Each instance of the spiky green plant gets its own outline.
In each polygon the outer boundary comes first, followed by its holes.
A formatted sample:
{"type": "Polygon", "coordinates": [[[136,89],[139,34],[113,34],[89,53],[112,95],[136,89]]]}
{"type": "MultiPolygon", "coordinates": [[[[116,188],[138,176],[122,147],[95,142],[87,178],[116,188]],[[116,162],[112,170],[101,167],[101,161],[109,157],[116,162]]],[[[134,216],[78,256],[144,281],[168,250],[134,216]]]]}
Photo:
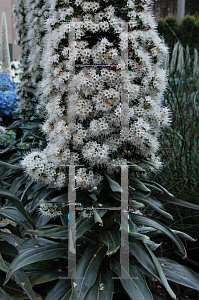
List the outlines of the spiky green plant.
{"type": "MultiPolygon", "coordinates": [[[[199,141],[198,137],[199,129],[199,96],[198,92],[199,82],[199,68],[198,53],[195,48],[194,56],[190,56],[189,47],[185,48],[178,42],[174,48],[173,52],[167,61],[167,70],[169,77],[169,83],[167,91],[165,92],[163,102],[170,108],[172,120],[170,127],[164,128],[160,137],[160,151],[164,165],[161,171],[156,174],[154,179],[163,185],[178,197],[185,200],[188,200],[194,204],[198,204],[199,167],[199,141]]],[[[176,209],[174,207],[169,209],[174,214],[181,215],[182,219],[180,225],[176,222],[176,226],[184,226],[185,230],[190,230],[197,237],[197,212],[194,219],[192,212],[184,208],[176,209]]]]}

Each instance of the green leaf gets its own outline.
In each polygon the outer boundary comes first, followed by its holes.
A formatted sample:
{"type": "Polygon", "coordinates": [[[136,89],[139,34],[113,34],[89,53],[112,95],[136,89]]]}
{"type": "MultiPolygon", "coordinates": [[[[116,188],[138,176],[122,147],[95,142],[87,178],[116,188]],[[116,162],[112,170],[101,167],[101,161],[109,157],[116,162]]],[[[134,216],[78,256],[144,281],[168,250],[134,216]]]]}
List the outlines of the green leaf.
{"type": "Polygon", "coordinates": [[[93,199],[95,201],[97,201],[97,196],[94,194],[90,194],[89,197],[93,199]]]}
{"type": "Polygon", "coordinates": [[[15,247],[16,247],[23,242],[23,239],[22,239],[15,235],[5,232],[0,231],[0,239],[2,239],[6,241],[10,244],[14,246],[15,247]]]}
{"type": "Polygon", "coordinates": [[[136,258],[143,267],[151,274],[152,274],[152,277],[157,278],[160,282],[160,278],[158,274],[154,264],[149,253],[148,252],[146,248],[142,242],[138,240],[135,240],[130,237],[129,240],[129,250],[136,258]]]}
{"type": "Polygon", "coordinates": [[[20,123],[21,125],[21,121],[14,121],[11,125],[7,127],[7,130],[16,129],[17,128],[18,130],[20,123]]]}
{"type": "MultiPolygon", "coordinates": [[[[37,196],[34,194],[39,194],[40,197],[40,191],[41,193],[40,189],[42,189],[44,185],[42,182],[37,182],[39,183],[35,183],[32,187],[27,190],[26,194],[29,200],[30,199],[34,199],[33,198],[37,196]]],[[[44,189],[46,193],[46,188],[44,188],[44,189]]]]}
{"type": "Polygon", "coordinates": [[[100,271],[98,274],[95,282],[88,291],[85,297],[84,296],[84,300],[86,300],[97,299],[98,297],[100,285],[100,274],[99,276],[100,271]]]}
{"type": "Polygon", "coordinates": [[[98,300],[112,300],[114,289],[114,283],[112,277],[113,275],[111,271],[110,270],[106,270],[104,271],[100,270],[98,274],[97,278],[94,284],[89,290],[84,299],[85,300],[89,300],[93,299],[98,300]]]}
{"type": "Polygon", "coordinates": [[[154,300],[166,300],[164,297],[159,295],[160,294],[152,293],[154,300]]]}
{"type": "Polygon", "coordinates": [[[76,251],[74,247],[75,243],[75,241],[79,238],[95,224],[95,223],[93,219],[83,218],[81,217],[77,219],[71,224],[69,231],[69,252],[70,250],[73,254],[77,252],[76,251]],[[76,229],[75,227],[76,225],[76,229]]]}
{"type": "Polygon", "coordinates": [[[149,165],[158,170],[160,168],[158,166],[151,162],[146,160],[142,159],[139,158],[140,161],[149,165]]]}
{"type": "MultiPolygon", "coordinates": [[[[142,300],[153,300],[153,297],[148,287],[144,277],[140,271],[134,266],[133,265],[129,265],[129,274],[124,268],[125,274],[126,272],[127,279],[120,279],[122,285],[130,297],[131,299],[142,300]]],[[[112,258],[111,259],[111,269],[119,276],[120,276],[120,272],[121,266],[119,262],[112,258]]]]}
{"type": "Polygon", "coordinates": [[[45,299],[46,300],[64,300],[68,299],[66,297],[68,294],[68,298],[70,296],[72,289],[71,284],[71,280],[67,279],[60,279],[51,291],[50,291],[45,299]]]}
{"type": "Polygon", "coordinates": [[[17,162],[22,159],[23,159],[24,156],[20,154],[15,153],[10,157],[9,162],[11,164],[13,164],[17,162]]]}
{"type": "Polygon", "coordinates": [[[63,194],[54,198],[53,198],[49,201],[59,203],[65,202],[64,203],[68,202],[68,193],[64,193],[66,194],[63,194]]]}
{"type": "Polygon", "coordinates": [[[43,247],[45,247],[53,245],[58,245],[60,244],[52,240],[46,239],[42,237],[37,237],[36,239],[32,238],[30,238],[26,239],[24,243],[23,243],[17,248],[19,253],[21,253],[25,251],[31,250],[35,248],[38,248],[40,244],[43,247]]]}
{"type": "Polygon", "coordinates": [[[29,299],[27,295],[22,291],[20,286],[14,283],[12,283],[7,284],[4,288],[7,293],[11,298],[13,300],[27,300],[29,299]]]}
{"type": "Polygon", "coordinates": [[[110,195],[115,199],[118,201],[121,201],[121,196],[119,195],[117,195],[119,194],[115,192],[111,192],[110,195]]]}
{"type": "Polygon", "coordinates": [[[77,220],[76,221],[76,240],[81,237],[84,233],[90,229],[91,229],[91,228],[95,223],[93,219],[81,218],[77,220]]]}
{"type": "Polygon", "coordinates": [[[156,191],[162,193],[162,190],[158,187],[152,184],[150,184],[145,181],[143,181],[143,182],[147,188],[148,188],[152,191],[156,191]]]}
{"type": "Polygon", "coordinates": [[[95,223],[100,223],[100,226],[103,226],[103,222],[97,211],[98,210],[93,209],[92,211],[94,218],[95,223]]]}
{"type": "Polygon", "coordinates": [[[153,191],[151,195],[163,201],[164,201],[178,205],[189,208],[197,210],[199,210],[199,205],[198,205],[191,203],[188,202],[175,197],[170,196],[166,194],[162,194],[154,192],[153,191]]]}
{"type": "Polygon", "coordinates": [[[132,238],[143,241],[149,240],[149,237],[145,235],[135,232],[133,232],[133,233],[129,231],[129,234],[132,238]]]}
{"type": "Polygon", "coordinates": [[[111,230],[105,231],[105,230],[101,232],[101,238],[103,242],[107,245],[108,249],[106,253],[107,255],[111,255],[117,252],[117,251],[120,247],[120,240],[121,242],[120,235],[120,231],[117,229],[113,229],[111,230]]]}
{"type": "Polygon", "coordinates": [[[67,226],[63,226],[57,225],[48,224],[44,226],[39,228],[36,230],[27,230],[31,233],[33,233],[39,236],[47,237],[51,238],[60,239],[67,239],[68,237],[68,228],[67,226]]]}
{"type": "Polygon", "coordinates": [[[159,247],[160,247],[162,243],[158,244],[150,240],[145,240],[144,243],[152,250],[150,251],[154,251],[159,247]]]}
{"type": "Polygon", "coordinates": [[[145,246],[150,254],[154,264],[155,265],[162,283],[167,291],[171,297],[172,299],[176,299],[176,296],[170,287],[167,280],[162,268],[161,265],[156,257],[147,245],[145,243],[145,246]]]}
{"type": "MultiPolygon", "coordinates": [[[[153,209],[161,214],[165,217],[171,220],[173,220],[173,219],[172,215],[166,212],[162,209],[157,206],[156,203],[157,201],[150,197],[145,198],[139,199],[139,201],[145,204],[150,206],[153,209]]],[[[131,196],[131,193],[130,194],[131,196]]]]}
{"type": "Polygon", "coordinates": [[[145,170],[139,166],[135,164],[130,164],[132,165],[129,165],[131,171],[136,172],[145,172],[145,170]]]}
{"type": "Polygon", "coordinates": [[[26,216],[26,213],[22,203],[21,203],[19,198],[12,192],[6,189],[0,188],[0,197],[4,197],[4,198],[9,200],[12,204],[14,204],[19,211],[20,212],[25,216],[26,216]]]}
{"type": "Polygon", "coordinates": [[[16,234],[17,236],[22,237],[21,234],[21,233],[20,229],[15,226],[14,226],[10,224],[4,223],[0,223],[0,228],[6,228],[11,231],[12,234],[16,234]]]}
{"type": "Polygon", "coordinates": [[[72,293],[70,299],[71,300],[83,300],[91,286],[95,283],[99,269],[100,266],[103,258],[106,252],[106,248],[99,248],[93,245],[87,248],[83,255],[78,262],[76,268],[76,275],[75,272],[72,276],[72,293]]]}
{"type": "Polygon", "coordinates": [[[13,261],[10,266],[9,271],[7,274],[6,278],[5,283],[6,284],[14,272],[19,269],[27,265],[40,261],[57,258],[64,256],[67,256],[67,250],[66,245],[59,244],[55,244],[57,245],[54,245],[32,249],[23,252],[18,255],[13,261]]]}
{"type": "Polygon", "coordinates": [[[192,289],[199,291],[199,274],[196,273],[187,267],[179,264],[176,262],[170,259],[161,257],[162,258],[158,258],[159,263],[162,265],[163,270],[166,277],[169,281],[175,282],[184,286],[186,286],[192,289]]]}
{"type": "Polygon", "coordinates": [[[46,225],[47,222],[51,220],[51,217],[47,216],[42,216],[42,219],[39,215],[38,218],[36,222],[36,227],[40,227],[46,225]]]}
{"type": "Polygon", "coordinates": [[[145,206],[145,205],[134,200],[129,200],[129,206],[137,209],[142,208],[145,206]]]}
{"type": "Polygon", "coordinates": [[[185,259],[187,255],[186,250],[183,244],[176,234],[174,234],[168,227],[161,223],[150,219],[136,214],[131,213],[133,214],[130,214],[130,218],[131,218],[133,222],[144,225],[150,226],[155,228],[161,231],[165,234],[171,239],[172,239],[180,251],[184,256],[185,259]]]}
{"type": "Polygon", "coordinates": [[[45,271],[41,270],[37,270],[35,271],[31,271],[30,274],[26,272],[29,277],[29,279],[32,285],[35,285],[43,283],[52,281],[57,279],[63,276],[67,276],[68,273],[67,272],[63,272],[52,270],[54,271],[48,270],[45,271]]]}
{"type": "Polygon", "coordinates": [[[138,228],[138,232],[140,232],[140,233],[154,236],[155,235],[163,233],[159,230],[155,228],[147,226],[143,226],[138,228]]]}
{"type": "Polygon", "coordinates": [[[3,271],[7,273],[9,268],[9,265],[11,265],[7,262],[3,260],[1,253],[0,254],[0,269],[3,271]]]}
{"type": "Polygon", "coordinates": [[[0,299],[3,300],[13,300],[15,299],[11,298],[0,286],[0,299]]]}
{"type": "Polygon", "coordinates": [[[28,181],[28,178],[26,181],[26,186],[21,197],[20,201],[22,202],[25,195],[27,191],[30,187],[32,184],[33,186],[34,181],[32,180],[28,181]]]}
{"type": "Polygon", "coordinates": [[[23,227],[27,229],[32,229],[32,226],[30,225],[25,217],[17,208],[13,207],[2,207],[0,210],[0,214],[7,218],[12,220],[13,221],[17,223],[23,227]]]}
{"type": "Polygon", "coordinates": [[[19,148],[18,147],[14,147],[13,149],[13,147],[17,142],[18,141],[13,141],[13,142],[9,144],[7,148],[1,151],[0,150],[0,155],[4,154],[10,151],[11,150],[19,150],[19,148]]]}
{"type": "Polygon", "coordinates": [[[13,246],[5,241],[0,241],[0,252],[4,257],[5,255],[5,258],[9,257],[9,259],[11,258],[15,258],[18,253],[17,249],[13,246]]]}
{"type": "Polygon", "coordinates": [[[39,140],[46,141],[46,139],[32,133],[31,135],[36,139],[39,140]]]}
{"type": "Polygon", "coordinates": [[[109,185],[112,191],[115,192],[122,192],[122,188],[121,187],[117,182],[112,179],[104,172],[105,176],[109,183],[109,185]]]}
{"type": "Polygon", "coordinates": [[[96,187],[91,188],[93,189],[88,190],[89,193],[98,195],[99,193],[98,188],[96,187]]]}
{"type": "Polygon", "coordinates": [[[174,230],[171,229],[172,232],[178,236],[189,241],[194,242],[197,240],[193,238],[192,237],[185,233],[180,231],[174,230]]]}
{"type": "Polygon", "coordinates": [[[132,233],[137,233],[137,228],[136,224],[132,222],[130,218],[128,219],[129,231],[132,233]]]}
{"type": "Polygon", "coordinates": [[[22,143],[26,140],[31,136],[32,136],[32,132],[29,130],[25,132],[21,138],[21,143],[22,143]]]}
{"type": "Polygon", "coordinates": [[[10,169],[17,170],[22,168],[18,165],[14,165],[4,162],[0,160],[0,166],[5,167],[6,169],[10,169]]]}
{"type": "Polygon", "coordinates": [[[113,276],[112,271],[107,269],[100,272],[100,284],[104,284],[103,285],[102,287],[105,289],[99,291],[98,294],[98,298],[95,299],[98,300],[112,300],[114,289],[114,282],[112,278],[113,276]]]}
{"type": "MultiPolygon", "coordinates": [[[[148,236],[138,233],[137,232],[137,227],[129,218],[128,223],[127,225],[127,222],[125,228],[122,229],[124,229],[128,228],[129,225],[129,229],[128,234],[134,238],[135,239],[141,240],[145,241],[143,240],[148,240],[149,238],[148,236]]],[[[115,220],[121,227],[121,223],[119,214],[117,213],[115,213],[115,220]]],[[[122,220],[123,218],[123,216],[121,216],[122,220]]]]}
{"type": "Polygon", "coordinates": [[[158,187],[159,188],[168,195],[172,197],[174,196],[166,189],[158,183],[156,182],[147,180],[147,181],[144,180],[142,181],[153,185],[154,186],[158,187]]]}
{"type": "Polygon", "coordinates": [[[144,183],[139,180],[135,178],[132,178],[131,176],[130,181],[131,183],[133,188],[135,188],[145,192],[151,192],[151,190],[146,187],[144,183]]]}
{"type": "Polygon", "coordinates": [[[22,175],[18,177],[16,177],[12,183],[10,190],[13,194],[16,194],[20,187],[27,182],[27,177],[26,175],[22,175]]]}
{"type": "MultiPolygon", "coordinates": [[[[31,285],[29,280],[26,276],[23,270],[17,270],[14,275],[15,282],[19,285],[21,286],[21,287],[29,297],[29,299],[33,300],[37,300],[37,299],[31,285]]],[[[10,263],[7,262],[3,260],[3,259],[0,253],[0,269],[7,273],[9,269],[10,263]]]]}
{"type": "Polygon", "coordinates": [[[161,209],[164,210],[164,207],[161,202],[158,201],[148,196],[150,195],[145,193],[144,192],[133,189],[130,185],[129,187],[129,194],[131,199],[135,200],[140,201],[144,199],[147,199],[149,197],[156,206],[161,209]]]}
{"type": "Polygon", "coordinates": [[[37,300],[37,298],[33,290],[29,280],[26,276],[23,270],[17,270],[14,274],[14,278],[16,283],[20,285],[21,287],[25,292],[31,300],[37,300]]]}

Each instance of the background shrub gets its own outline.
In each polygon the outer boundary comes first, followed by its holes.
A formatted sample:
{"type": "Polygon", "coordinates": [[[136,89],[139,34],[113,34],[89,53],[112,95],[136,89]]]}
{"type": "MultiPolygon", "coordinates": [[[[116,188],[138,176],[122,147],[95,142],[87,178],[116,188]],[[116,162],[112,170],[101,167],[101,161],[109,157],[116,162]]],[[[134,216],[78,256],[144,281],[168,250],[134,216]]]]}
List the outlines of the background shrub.
{"type": "Polygon", "coordinates": [[[174,45],[179,40],[185,49],[188,45],[190,50],[191,56],[194,52],[195,47],[198,51],[199,49],[199,19],[197,15],[186,15],[182,20],[180,24],[177,21],[177,17],[174,16],[168,17],[164,20],[162,19],[158,21],[158,30],[160,34],[165,40],[166,44],[168,45],[170,49],[170,53],[172,53],[174,45]]]}

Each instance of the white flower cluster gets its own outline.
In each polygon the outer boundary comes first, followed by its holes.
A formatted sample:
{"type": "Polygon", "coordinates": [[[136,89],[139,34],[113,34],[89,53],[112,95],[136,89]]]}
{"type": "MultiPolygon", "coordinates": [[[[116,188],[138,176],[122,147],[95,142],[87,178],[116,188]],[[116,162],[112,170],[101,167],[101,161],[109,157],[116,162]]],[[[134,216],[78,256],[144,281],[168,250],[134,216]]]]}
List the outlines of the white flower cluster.
{"type": "Polygon", "coordinates": [[[57,170],[54,163],[48,160],[48,157],[44,154],[46,153],[42,152],[35,151],[26,156],[22,162],[22,167],[27,168],[28,172],[29,175],[36,181],[41,180],[46,184],[50,184],[53,182],[57,187],[61,187],[65,184],[66,178],[65,173],[60,170],[58,172],[57,170]]]}
{"type": "Polygon", "coordinates": [[[21,72],[20,65],[19,61],[13,61],[12,60],[11,65],[12,81],[16,83],[20,83],[20,79],[19,76],[21,72]]]}
{"type": "Polygon", "coordinates": [[[57,204],[53,203],[46,202],[43,200],[40,201],[39,212],[40,212],[42,216],[46,217],[55,218],[61,215],[62,215],[62,213],[61,209],[57,204]]]}
{"type": "Polygon", "coordinates": [[[97,187],[100,183],[102,179],[102,176],[99,174],[94,174],[92,170],[87,171],[85,168],[79,168],[76,175],[76,185],[89,190],[90,188],[97,187]]]}
{"type": "Polygon", "coordinates": [[[127,0],[125,8],[119,8],[117,2],[104,1],[102,7],[95,1],[89,2],[78,0],[74,2],[49,0],[51,7],[49,14],[50,16],[46,22],[45,48],[43,52],[41,64],[44,70],[42,83],[43,95],[48,101],[46,106],[47,116],[43,129],[48,139],[48,145],[43,151],[26,156],[22,164],[26,169],[28,174],[38,180],[43,180],[47,184],[55,176],[54,183],[60,171],[67,173],[67,165],[84,165],[84,168],[77,169],[76,181],[78,186],[87,189],[99,185],[103,178],[101,170],[105,170],[110,174],[118,170],[118,164],[127,164],[130,152],[132,157],[138,157],[160,165],[157,155],[158,145],[158,136],[161,126],[167,125],[169,121],[167,108],[161,108],[160,100],[166,85],[166,72],[161,68],[167,49],[155,29],[156,25],[148,7],[150,0],[127,0]],[[39,155],[40,159],[34,159],[39,155]]]}
{"type": "Polygon", "coordinates": [[[83,210],[80,214],[81,217],[90,219],[93,218],[93,214],[91,210],[83,210]]]}

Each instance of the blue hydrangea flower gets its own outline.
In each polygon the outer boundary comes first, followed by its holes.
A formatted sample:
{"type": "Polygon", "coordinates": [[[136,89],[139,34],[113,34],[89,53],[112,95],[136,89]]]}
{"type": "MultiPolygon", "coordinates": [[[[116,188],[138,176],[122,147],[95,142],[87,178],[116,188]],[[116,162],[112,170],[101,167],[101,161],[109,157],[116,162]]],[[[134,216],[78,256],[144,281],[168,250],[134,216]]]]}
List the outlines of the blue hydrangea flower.
{"type": "Polygon", "coordinates": [[[5,73],[0,73],[0,90],[5,91],[9,91],[7,90],[14,91],[15,87],[15,84],[10,80],[9,76],[5,73]]]}
{"type": "Polygon", "coordinates": [[[12,113],[18,108],[17,95],[15,92],[15,89],[18,84],[16,84],[10,80],[9,76],[7,74],[3,73],[1,73],[0,76],[0,117],[8,116],[12,116],[13,119],[15,119],[19,117],[18,115],[12,113]]]}
{"type": "MultiPolygon", "coordinates": [[[[7,116],[11,116],[13,112],[18,108],[17,97],[16,93],[13,91],[0,91],[0,117],[7,116]]],[[[12,117],[15,119],[16,117],[14,114],[12,117]]]]}

